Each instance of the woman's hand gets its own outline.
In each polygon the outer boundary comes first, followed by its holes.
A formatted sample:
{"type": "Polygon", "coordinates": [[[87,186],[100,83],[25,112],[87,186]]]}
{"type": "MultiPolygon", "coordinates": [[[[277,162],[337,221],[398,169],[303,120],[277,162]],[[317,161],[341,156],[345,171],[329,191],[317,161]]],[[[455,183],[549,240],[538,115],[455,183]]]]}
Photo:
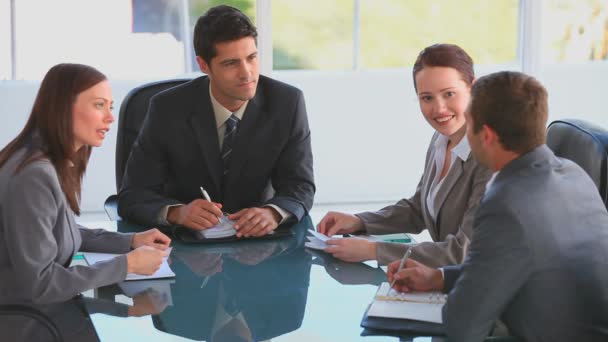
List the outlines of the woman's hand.
{"type": "Polygon", "coordinates": [[[317,226],[317,230],[321,233],[327,236],[332,236],[336,234],[348,234],[363,230],[363,224],[360,218],[355,215],[337,212],[328,212],[323,218],[317,226]]]}
{"type": "Polygon", "coordinates": [[[164,257],[168,255],[168,251],[165,251],[148,246],[141,246],[127,254],[127,273],[133,273],[145,275],[150,275],[156,272],[160,267],[164,257]]]}
{"type": "Polygon", "coordinates": [[[349,262],[357,262],[376,259],[376,243],[365,239],[357,238],[343,238],[339,239],[331,239],[326,241],[327,246],[324,251],[331,254],[338,259],[349,262]]]}
{"type": "Polygon", "coordinates": [[[131,247],[135,249],[142,246],[149,246],[161,250],[165,250],[169,247],[171,240],[170,238],[155,228],[142,232],[134,235],[131,247]]]}

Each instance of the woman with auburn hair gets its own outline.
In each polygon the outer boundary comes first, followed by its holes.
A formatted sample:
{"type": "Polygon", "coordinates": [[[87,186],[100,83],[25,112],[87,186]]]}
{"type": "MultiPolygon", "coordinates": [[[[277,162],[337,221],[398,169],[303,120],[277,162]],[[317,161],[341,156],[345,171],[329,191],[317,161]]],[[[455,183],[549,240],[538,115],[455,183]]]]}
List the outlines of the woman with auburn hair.
{"type": "MultiPolygon", "coordinates": [[[[360,232],[368,234],[419,233],[427,228],[434,242],[420,243],[412,247],[411,258],[433,267],[462,263],[471,239],[474,213],[485,190],[485,186],[491,175],[488,169],[478,164],[472,155],[466,138],[465,111],[467,107],[474,78],[473,62],[470,56],[460,47],[450,44],[435,44],[422,50],[413,65],[413,80],[421,111],[425,119],[435,130],[427,151],[424,172],[413,196],[374,212],[365,212],[354,215],[336,212],[328,212],[317,227],[320,232],[329,236],[360,232]]],[[[387,264],[402,257],[409,246],[401,243],[373,242],[355,237],[351,238],[327,240],[330,246],[324,250],[340,259],[353,262],[367,260],[377,260],[381,264],[387,264]]]]}
{"type": "Polygon", "coordinates": [[[109,83],[104,74],[89,66],[78,64],[59,64],[50,69],[42,81],[29,118],[21,133],[0,151],[0,280],[0,303],[30,303],[41,304],[65,301],[86,290],[123,281],[128,273],[152,274],[159,268],[170,242],[169,238],[156,229],[136,234],[123,234],[97,229],[87,229],[75,223],[73,214],[80,215],[79,204],[82,180],[92,148],[101,145],[114,118],[111,112],[113,100],[109,83]],[[68,266],[77,250],[124,254],[112,260],[90,266],[68,266]]]}

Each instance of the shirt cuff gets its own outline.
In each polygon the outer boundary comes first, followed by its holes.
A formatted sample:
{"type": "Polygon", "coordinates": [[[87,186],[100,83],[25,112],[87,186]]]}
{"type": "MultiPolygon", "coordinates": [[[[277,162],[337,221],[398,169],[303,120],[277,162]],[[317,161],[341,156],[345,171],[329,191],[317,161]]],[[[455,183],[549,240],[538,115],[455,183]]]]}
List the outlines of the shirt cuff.
{"type": "Polygon", "coordinates": [[[162,207],[157,217],[157,223],[158,221],[160,225],[170,225],[170,222],[168,222],[167,217],[169,208],[174,207],[181,206],[184,204],[176,204],[172,205],[169,205],[162,207]]]}
{"type": "Polygon", "coordinates": [[[281,208],[273,204],[267,204],[269,205],[265,205],[265,207],[270,207],[274,209],[278,212],[281,217],[279,224],[281,224],[291,217],[292,215],[292,214],[281,208]]]}
{"type": "Polygon", "coordinates": [[[444,270],[443,268],[439,268],[439,269],[441,273],[442,280],[446,281],[445,280],[444,270]]]}

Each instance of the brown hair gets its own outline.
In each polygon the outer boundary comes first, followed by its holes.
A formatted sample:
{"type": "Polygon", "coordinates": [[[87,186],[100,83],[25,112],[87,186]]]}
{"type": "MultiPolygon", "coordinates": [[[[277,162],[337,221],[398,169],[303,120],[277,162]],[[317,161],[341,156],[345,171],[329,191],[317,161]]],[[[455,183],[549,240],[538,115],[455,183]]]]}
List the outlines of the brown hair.
{"type": "Polygon", "coordinates": [[[415,90],[417,90],[416,79],[416,74],[426,67],[449,67],[457,70],[461,75],[463,80],[470,86],[473,82],[475,77],[472,58],[461,48],[459,46],[451,44],[435,44],[423,49],[419,54],[413,66],[413,77],[415,90]]]}
{"type": "Polygon", "coordinates": [[[472,129],[477,133],[485,124],[496,132],[503,147],[508,150],[522,154],[528,152],[546,142],[546,125],[548,117],[548,95],[546,89],[535,78],[519,72],[503,71],[484,76],[476,81],[472,88],[471,100],[469,109],[472,120],[472,129]]]}
{"type": "Polygon", "coordinates": [[[48,158],[56,170],[61,187],[72,210],[78,215],[80,214],[79,202],[81,191],[81,183],[91,151],[91,147],[86,145],[74,152],[75,142],[73,124],[73,106],[79,94],[84,91],[107,79],[105,75],[92,67],[80,64],[58,64],[49,70],[42,81],[27,123],[20,133],[6,146],[0,152],[0,168],[4,165],[10,157],[22,148],[26,148],[26,154],[15,172],[18,172],[31,162],[44,158],[48,158]],[[41,147],[33,143],[35,135],[39,136],[41,147]]]}
{"type": "Polygon", "coordinates": [[[227,5],[219,5],[209,9],[207,12],[198,19],[195,25],[193,37],[193,44],[196,55],[201,57],[210,67],[211,59],[217,55],[217,51],[215,45],[222,42],[232,41],[247,37],[252,37],[257,42],[257,29],[246,15],[237,9],[227,5]]]}

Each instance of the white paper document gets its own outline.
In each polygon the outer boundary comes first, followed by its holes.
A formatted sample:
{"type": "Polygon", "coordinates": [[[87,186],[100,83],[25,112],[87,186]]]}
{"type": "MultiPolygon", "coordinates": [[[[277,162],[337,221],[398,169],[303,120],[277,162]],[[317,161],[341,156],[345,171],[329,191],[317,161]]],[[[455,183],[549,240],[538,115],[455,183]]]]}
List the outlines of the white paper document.
{"type": "Polygon", "coordinates": [[[331,238],[313,230],[308,230],[309,235],[306,236],[309,242],[305,242],[305,246],[312,249],[319,250],[323,250],[328,246],[326,243],[327,240],[331,239],[331,238]]]}
{"type": "MultiPolygon", "coordinates": [[[[335,236],[329,237],[314,230],[310,229],[308,231],[309,235],[306,236],[309,242],[305,242],[305,246],[312,249],[319,250],[323,250],[328,246],[326,241],[333,239],[340,239],[344,238],[340,236],[335,236]]],[[[363,239],[373,241],[377,241],[369,236],[363,235],[358,235],[350,237],[351,238],[363,239]]]]}
{"type": "MultiPolygon", "coordinates": [[[[168,256],[164,257],[160,267],[154,274],[150,275],[141,275],[132,273],[128,273],[126,279],[127,281],[132,280],[153,279],[175,277],[175,273],[171,269],[167,261],[168,256]]],[[[85,259],[89,265],[93,265],[97,263],[107,261],[121,255],[121,254],[102,253],[84,252],[83,254],[85,259]]],[[[168,248],[168,255],[170,255],[172,248],[168,248]]]]}
{"type": "Polygon", "coordinates": [[[384,282],[380,286],[374,299],[368,311],[368,316],[408,319],[436,323],[443,323],[442,318],[442,309],[445,302],[445,295],[437,292],[421,293],[400,293],[390,289],[389,283],[384,282]]]}
{"type": "Polygon", "coordinates": [[[231,220],[226,216],[221,216],[218,224],[212,227],[196,232],[199,238],[203,239],[211,239],[228,237],[236,235],[236,231],[234,228],[235,221],[231,220]]]}

